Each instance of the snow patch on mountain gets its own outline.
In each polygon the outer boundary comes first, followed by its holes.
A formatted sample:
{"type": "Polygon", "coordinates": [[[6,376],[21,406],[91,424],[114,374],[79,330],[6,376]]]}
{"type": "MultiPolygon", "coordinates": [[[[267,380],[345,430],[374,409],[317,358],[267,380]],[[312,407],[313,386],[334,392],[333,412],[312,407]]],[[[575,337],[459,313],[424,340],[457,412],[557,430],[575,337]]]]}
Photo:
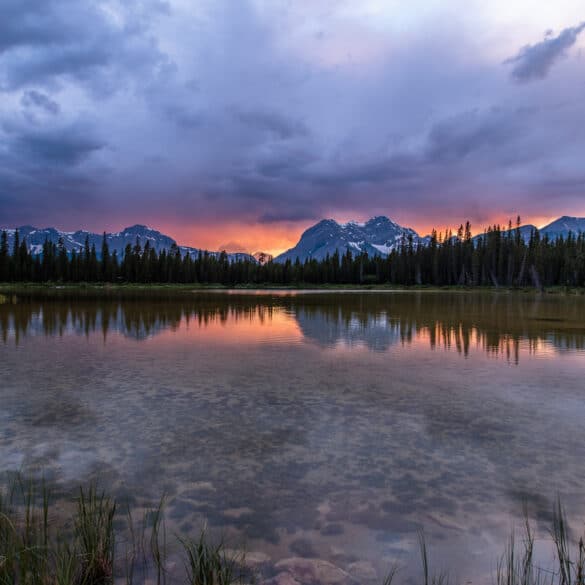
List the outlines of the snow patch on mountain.
{"type": "Polygon", "coordinates": [[[581,233],[585,233],[585,218],[574,217],[570,216],[563,216],[538,230],[542,236],[547,236],[552,239],[562,237],[566,239],[570,233],[577,237],[581,233]]]}
{"type": "MultiPolygon", "coordinates": [[[[187,254],[194,258],[206,251],[196,248],[184,246],[179,247],[174,239],[146,225],[136,224],[117,232],[105,234],[110,253],[115,253],[122,258],[128,245],[134,247],[138,242],[143,248],[147,242],[150,247],[159,253],[164,250],[168,252],[175,247],[179,250],[183,256],[187,254]]],[[[44,242],[49,241],[58,246],[60,239],[68,253],[79,253],[84,251],[86,239],[90,247],[95,246],[97,255],[100,256],[104,234],[91,233],[85,230],[71,231],[60,231],[53,228],[40,229],[32,226],[22,226],[18,228],[20,241],[26,240],[30,253],[34,255],[42,254],[44,242]]],[[[257,262],[251,255],[241,253],[227,254],[228,261],[247,260],[257,262]]],[[[16,230],[11,228],[3,231],[7,232],[9,248],[13,249],[16,230]]],[[[209,254],[215,257],[219,257],[220,253],[212,250],[209,254]]]]}
{"type": "Polygon", "coordinates": [[[393,249],[391,246],[375,244],[372,244],[372,247],[379,251],[381,255],[386,255],[386,256],[391,253],[393,249]]]}
{"type": "Polygon", "coordinates": [[[345,223],[339,223],[331,219],[322,220],[305,231],[302,235],[297,245],[276,258],[276,262],[293,261],[304,261],[310,258],[320,260],[332,255],[337,251],[341,256],[349,250],[354,254],[367,253],[372,256],[377,255],[386,256],[412,238],[413,246],[424,245],[426,239],[421,237],[412,229],[403,227],[384,216],[376,216],[365,222],[349,221],[345,223]]]}

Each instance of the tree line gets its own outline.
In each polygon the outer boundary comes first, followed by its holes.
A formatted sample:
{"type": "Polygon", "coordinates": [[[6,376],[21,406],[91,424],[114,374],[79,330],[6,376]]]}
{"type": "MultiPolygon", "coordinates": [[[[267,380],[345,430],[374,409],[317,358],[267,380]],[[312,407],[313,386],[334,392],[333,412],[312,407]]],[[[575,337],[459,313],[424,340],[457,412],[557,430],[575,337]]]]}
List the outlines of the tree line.
{"type": "Polygon", "coordinates": [[[417,244],[412,237],[405,237],[397,248],[386,257],[355,254],[349,249],[344,252],[337,251],[322,260],[311,259],[260,264],[248,258],[230,261],[226,252],[217,254],[202,252],[195,256],[183,254],[175,244],[168,250],[156,251],[147,240],[143,247],[138,238],[134,246],[127,245],[122,255],[110,251],[105,235],[99,253],[87,239],[82,251],[67,251],[62,239],[56,244],[46,240],[40,254],[32,254],[25,239],[15,233],[13,245],[9,246],[7,232],[0,234],[0,282],[183,283],[219,284],[228,286],[269,284],[282,285],[309,284],[392,284],[397,285],[542,287],[549,286],[585,287],[585,234],[571,234],[551,240],[534,229],[526,240],[520,229],[520,217],[515,227],[492,226],[473,239],[469,221],[454,234],[449,229],[439,235],[435,230],[426,245],[417,244]]]}

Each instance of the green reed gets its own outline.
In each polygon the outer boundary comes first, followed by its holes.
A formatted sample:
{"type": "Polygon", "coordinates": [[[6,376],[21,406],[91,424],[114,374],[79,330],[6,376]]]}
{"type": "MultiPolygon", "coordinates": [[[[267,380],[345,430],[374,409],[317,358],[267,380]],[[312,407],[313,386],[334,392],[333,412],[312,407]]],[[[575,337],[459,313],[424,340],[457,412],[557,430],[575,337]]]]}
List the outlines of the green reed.
{"type": "MultiPolygon", "coordinates": [[[[17,475],[0,494],[0,585],[111,585],[124,582],[128,585],[143,583],[147,575],[153,575],[157,585],[165,585],[167,578],[167,539],[164,521],[164,498],[154,508],[146,510],[141,520],[137,523],[130,509],[126,510],[126,527],[116,532],[115,521],[119,516],[117,503],[94,485],[87,490],[81,489],[73,507],[68,514],[55,510],[51,502],[49,491],[44,483],[27,482],[17,475]]],[[[244,559],[231,558],[226,553],[223,544],[213,545],[204,530],[196,542],[177,538],[187,557],[185,582],[191,585],[230,585],[236,581],[237,566],[243,566],[244,559]]]]}
{"type": "Polygon", "coordinates": [[[242,568],[244,564],[244,558],[229,557],[226,553],[223,543],[211,544],[204,529],[197,540],[185,539],[181,540],[187,559],[185,566],[187,575],[187,585],[230,585],[236,582],[241,582],[243,577],[242,568]]]}
{"type": "MultiPolygon", "coordinates": [[[[164,517],[164,498],[153,508],[145,510],[138,523],[129,507],[122,515],[116,502],[94,486],[80,490],[74,506],[67,510],[58,509],[51,503],[50,492],[44,482],[26,481],[16,476],[0,494],[0,585],[116,585],[124,582],[128,585],[143,584],[147,576],[158,585],[166,585],[169,576],[167,569],[168,545],[164,517]],[[125,528],[117,528],[120,516],[126,517],[125,528]]],[[[549,538],[555,559],[552,567],[540,567],[535,560],[534,549],[535,536],[526,512],[522,535],[517,538],[513,531],[495,571],[494,585],[585,585],[585,546],[582,538],[573,539],[561,501],[556,501],[549,538]]],[[[250,581],[250,575],[245,572],[245,557],[228,554],[223,542],[214,542],[204,528],[196,539],[176,537],[176,548],[184,558],[184,577],[179,577],[174,571],[172,583],[189,585],[231,585],[250,581]]],[[[447,572],[434,573],[431,568],[425,535],[421,531],[418,538],[422,572],[420,585],[448,585],[450,578],[447,572]]],[[[381,584],[392,585],[396,580],[398,568],[394,565],[381,584]]]]}

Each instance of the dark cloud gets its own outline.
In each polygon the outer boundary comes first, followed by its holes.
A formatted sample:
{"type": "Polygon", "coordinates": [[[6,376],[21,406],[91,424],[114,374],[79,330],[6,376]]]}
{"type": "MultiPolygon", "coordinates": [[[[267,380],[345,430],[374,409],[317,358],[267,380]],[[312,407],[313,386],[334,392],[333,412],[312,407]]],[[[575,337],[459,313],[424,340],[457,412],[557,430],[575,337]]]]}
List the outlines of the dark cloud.
{"type": "Polygon", "coordinates": [[[69,218],[84,218],[87,223],[88,210],[92,210],[92,215],[105,214],[114,211],[98,192],[94,181],[85,174],[74,169],[28,168],[12,169],[6,166],[2,157],[0,157],[0,216],[5,224],[14,225],[34,224],[39,225],[60,225],[69,218]]]}
{"type": "Polygon", "coordinates": [[[317,165],[306,174],[306,179],[324,187],[341,189],[344,185],[351,186],[369,184],[399,183],[403,184],[411,181],[424,170],[425,163],[420,157],[397,152],[392,154],[378,153],[371,153],[367,156],[353,157],[345,157],[340,160],[334,160],[324,165],[317,165]]]}
{"type": "Polygon", "coordinates": [[[268,179],[276,179],[283,178],[287,180],[295,179],[299,179],[302,175],[305,169],[313,163],[317,162],[319,158],[310,145],[304,142],[299,145],[275,145],[269,152],[258,156],[254,170],[261,176],[268,179]]]}
{"type": "MultiPolygon", "coordinates": [[[[55,88],[69,79],[74,79],[89,88],[100,93],[115,91],[121,87],[139,71],[143,81],[153,74],[165,61],[165,57],[159,50],[153,38],[149,34],[147,21],[136,3],[79,2],[75,0],[6,0],[2,6],[2,18],[0,22],[0,90],[7,91],[25,87],[30,84],[55,88]],[[132,76],[124,75],[132,69],[132,76]]],[[[149,16],[154,17],[162,12],[164,5],[159,2],[145,2],[149,16]]]]}
{"type": "Polygon", "coordinates": [[[25,108],[36,107],[41,109],[48,113],[55,115],[59,113],[60,107],[57,102],[44,93],[34,90],[29,90],[24,93],[21,99],[21,103],[25,108]]]}
{"type": "Polygon", "coordinates": [[[40,125],[34,122],[30,123],[25,117],[23,120],[0,120],[0,127],[3,133],[5,148],[4,152],[5,162],[9,162],[14,169],[39,168],[45,169],[67,167],[78,165],[88,158],[93,153],[103,148],[105,144],[98,136],[96,131],[88,121],[79,121],[71,123],[48,125],[40,125]]]}
{"type": "Polygon", "coordinates": [[[476,110],[462,113],[437,123],[430,130],[426,152],[427,159],[435,164],[448,163],[459,163],[467,159],[479,156],[485,156],[503,162],[511,149],[515,159],[522,157],[522,152],[513,151],[513,143],[523,138],[527,127],[526,120],[531,111],[513,110],[498,108],[493,108],[486,111],[476,110]]]}
{"type": "MultiPolygon", "coordinates": [[[[4,0],[2,6],[2,19],[0,19],[0,54],[24,46],[42,46],[59,44],[67,39],[71,34],[75,34],[75,28],[60,16],[56,1],[48,0],[40,3],[35,0],[4,0]]],[[[74,2],[69,2],[68,8],[73,7],[74,2]]]]}
{"type": "Polygon", "coordinates": [[[506,60],[505,64],[512,64],[511,76],[518,82],[527,82],[545,78],[553,66],[558,60],[566,55],[567,50],[575,44],[579,35],[585,28],[585,21],[575,27],[566,28],[554,38],[549,30],[544,40],[533,45],[527,45],[522,48],[517,55],[506,60]]]}
{"type": "MultiPolygon", "coordinates": [[[[79,209],[73,228],[96,216],[130,218],[139,210],[144,221],[174,223],[311,222],[322,217],[379,214],[468,215],[482,220],[498,209],[515,205],[522,214],[565,206],[568,213],[583,194],[581,153],[585,147],[585,105],[577,91],[585,82],[585,71],[576,59],[558,70],[559,83],[531,85],[521,92],[502,76],[501,62],[483,53],[474,33],[483,22],[413,20],[400,35],[388,19],[375,23],[356,3],[325,0],[267,3],[254,0],[202,0],[198,2],[124,0],[4,0],[0,24],[0,212],[7,222],[63,224],[64,210],[79,209]]],[[[583,24],[523,50],[509,61],[516,80],[529,80],[543,75],[575,43],[583,24]]]]}
{"type": "MultiPolygon", "coordinates": [[[[15,223],[36,223],[44,225],[55,222],[56,217],[65,217],[80,210],[96,209],[99,198],[97,190],[97,169],[91,163],[92,155],[104,148],[105,144],[89,121],[63,122],[56,121],[49,124],[39,123],[36,119],[25,116],[19,119],[0,119],[0,140],[4,146],[0,153],[0,216],[14,219],[15,223]]],[[[104,210],[108,207],[107,200],[102,200],[104,210]]],[[[50,121],[56,120],[56,116],[51,116],[50,121]]]]}
{"type": "Polygon", "coordinates": [[[27,159],[30,163],[41,165],[66,166],[79,164],[96,151],[104,147],[104,143],[91,134],[84,126],[70,126],[58,129],[22,132],[15,136],[12,143],[14,153],[27,159]]]}
{"type": "Polygon", "coordinates": [[[308,135],[308,130],[305,125],[301,122],[285,116],[278,112],[272,111],[253,110],[251,111],[236,111],[235,116],[240,122],[253,128],[263,132],[267,132],[282,140],[286,140],[295,137],[308,135]]]}

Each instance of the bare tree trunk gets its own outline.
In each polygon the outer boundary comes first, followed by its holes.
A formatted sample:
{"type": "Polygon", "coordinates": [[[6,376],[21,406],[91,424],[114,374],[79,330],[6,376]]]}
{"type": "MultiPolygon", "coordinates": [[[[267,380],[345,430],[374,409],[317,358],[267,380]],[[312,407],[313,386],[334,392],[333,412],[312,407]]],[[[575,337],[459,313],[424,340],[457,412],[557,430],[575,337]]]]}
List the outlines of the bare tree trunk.
{"type": "Polygon", "coordinates": [[[532,266],[531,264],[530,271],[530,272],[534,286],[541,292],[545,291],[543,286],[542,286],[540,278],[538,272],[533,264],[532,266]]]}
{"type": "Polygon", "coordinates": [[[464,267],[462,267],[460,275],[458,281],[458,285],[464,285],[465,283],[466,275],[464,267]]]}
{"type": "Polygon", "coordinates": [[[522,283],[524,279],[524,275],[526,263],[527,258],[528,250],[525,250],[521,265],[519,274],[518,278],[518,282],[519,286],[522,286],[522,283]]]}
{"type": "Polygon", "coordinates": [[[497,279],[493,271],[491,269],[490,272],[490,277],[494,286],[497,288],[499,288],[499,284],[497,279]]]}

